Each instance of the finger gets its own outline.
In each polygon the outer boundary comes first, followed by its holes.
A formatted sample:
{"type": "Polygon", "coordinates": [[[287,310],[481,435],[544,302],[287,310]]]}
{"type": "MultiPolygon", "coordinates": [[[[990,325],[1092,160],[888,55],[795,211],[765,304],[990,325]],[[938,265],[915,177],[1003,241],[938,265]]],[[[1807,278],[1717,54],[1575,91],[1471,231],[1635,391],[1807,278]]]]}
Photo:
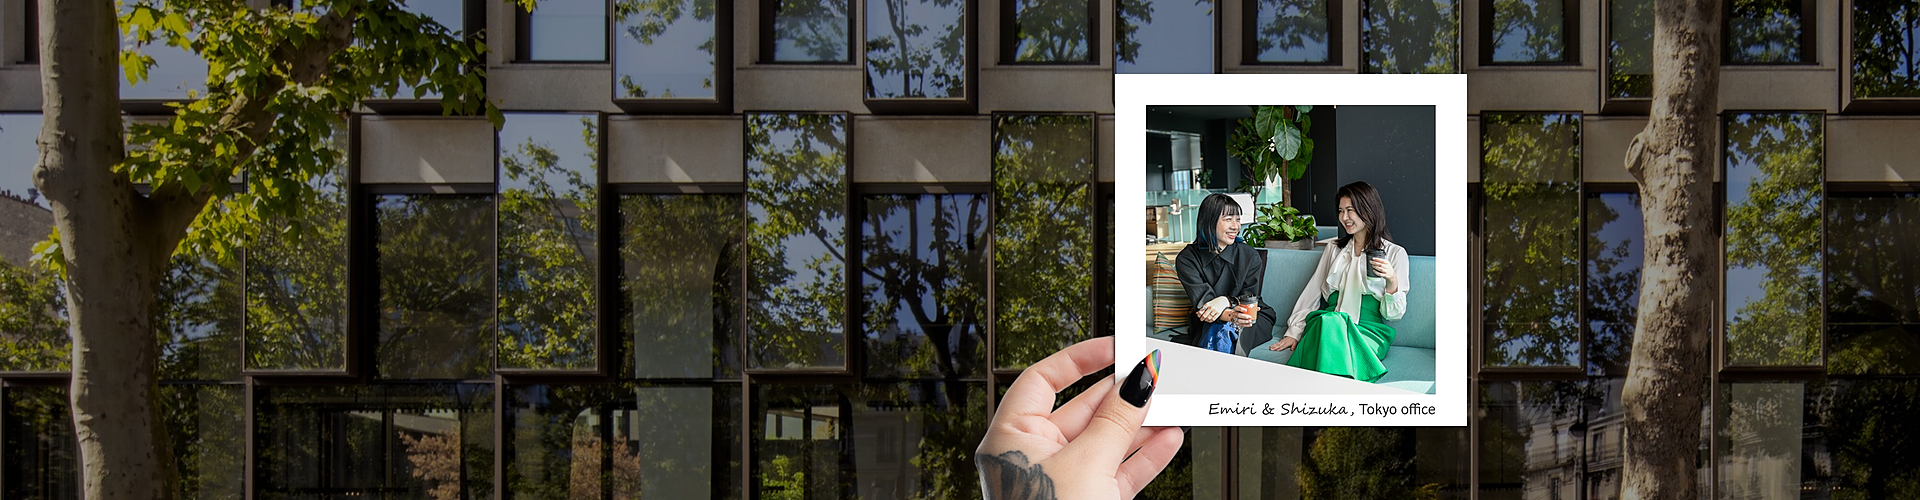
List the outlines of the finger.
{"type": "Polygon", "coordinates": [[[1155,350],[1137,364],[1100,405],[1089,420],[1086,429],[1055,457],[1065,457],[1065,463],[1083,464],[1096,471],[1108,471],[1116,469],[1129,452],[1146,414],[1160,372],[1161,351],[1155,350]]]}
{"type": "Polygon", "coordinates": [[[1123,498],[1133,498],[1166,467],[1181,447],[1185,433],[1178,427],[1151,428],[1144,442],[1134,454],[1119,466],[1116,475],[1119,490],[1123,498]]]}
{"type": "Polygon", "coordinates": [[[1085,376],[1113,364],[1113,337],[1100,337],[1072,345],[1030,366],[1017,378],[1001,401],[995,420],[1003,416],[1047,416],[1053,411],[1056,394],[1085,376]]]}
{"type": "Polygon", "coordinates": [[[1075,397],[1065,405],[1054,410],[1049,418],[1069,442],[1077,438],[1085,427],[1100,403],[1112,389],[1114,381],[1111,377],[1103,377],[1100,381],[1075,397]]]}

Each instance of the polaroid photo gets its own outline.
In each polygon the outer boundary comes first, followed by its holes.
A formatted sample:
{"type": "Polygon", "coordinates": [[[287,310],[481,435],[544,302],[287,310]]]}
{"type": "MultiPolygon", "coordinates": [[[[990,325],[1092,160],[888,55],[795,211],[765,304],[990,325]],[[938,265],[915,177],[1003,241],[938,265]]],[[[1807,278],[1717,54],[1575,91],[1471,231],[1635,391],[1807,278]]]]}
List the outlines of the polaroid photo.
{"type": "Polygon", "coordinates": [[[1116,259],[1116,360],[1125,365],[1158,350],[1156,390],[1146,424],[1153,426],[1464,426],[1468,422],[1465,197],[1468,144],[1465,75],[1234,75],[1116,75],[1116,259]]]}

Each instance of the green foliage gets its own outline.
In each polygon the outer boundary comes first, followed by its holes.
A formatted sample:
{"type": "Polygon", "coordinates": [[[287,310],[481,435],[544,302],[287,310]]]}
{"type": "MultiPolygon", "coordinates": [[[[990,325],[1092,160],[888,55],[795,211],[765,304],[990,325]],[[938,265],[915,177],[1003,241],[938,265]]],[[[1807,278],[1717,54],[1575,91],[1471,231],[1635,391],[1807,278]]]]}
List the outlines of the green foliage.
{"type": "Polygon", "coordinates": [[[1512,62],[1543,62],[1567,60],[1567,35],[1563,27],[1567,13],[1563,11],[1564,2],[1557,0],[1495,0],[1492,7],[1494,16],[1492,40],[1496,46],[1485,49],[1493,51],[1498,60],[1512,62]],[[1517,42],[1511,54],[1503,54],[1509,45],[1517,42]],[[1517,34],[1524,34],[1524,38],[1511,40],[1517,34]]]}
{"type": "Polygon", "coordinates": [[[1646,98],[1652,95],[1652,45],[1653,29],[1652,0],[1611,0],[1608,5],[1611,10],[1611,32],[1607,38],[1609,67],[1607,77],[1607,95],[1611,98],[1646,98]]]}
{"type": "Polygon", "coordinates": [[[1090,57],[1090,23],[1095,22],[1085,0],[1019,0],[1013,4],[1014,12],[1001,14],[1014,16],[1014,62],[1066,62],[1087,61],[1090,57]]]}
{"type": "Polygon", "coordinates": [[[1882,97],[1920,97],[1920,40],[1915,39],[1916,23],[1920,23],[1920,4],[1910,1],[1876,1],[1872,2],[1856,2],[1852,7],[1852,54],[1851,61],[1853,74],[1851,86],[1853,96],[1857,98],[1882,97]]]}
{"type": "Polygon", "coordinates": [[[848,31],[854,10],[850,0],[778,0],[763,8],[772,8],[774,47],[778,55],[768,55],[783,60],[826,62],[850,60],[848,31]],[[789,44],[799,54],[787,53],[789,44]]]}
{"type": "MultiPolygon", "coordinates": [[[[1254,53],[1261,56],[1273,50],[1290,51],[1310,46],[1326,47],[1329,33],[1328,22],[1328,2],[1337,0],[1255,0],[1260,14],[1254,53]]],[[[1307,61],[1289,58],[1288,62],[1325,62],[1327,56],[1322,55],[1319,61],[1307,61]]]]}
{"type": "Polygon", "coordinates": [[[1414,463],[1406,457],[1412,446],[1411,431],[1400,428],[1328,428],[1320,431],[1296,471],[1303,499],[1400,498],[1410,498],[1414,463]]]}
{"type": "Polygon", "coordinates": [[[530,139],[500,159],[503,178],[514,187],[502,190],[499,196],[498,250],[499,302],[499,367],[524,368],[586,369],[595,367],[596,283],[594,272],[597,255],[596,179],[597,124],[591,117],[580,117],[581,136],[588,152],[583,164],[565,164],[549,146],[530,139]]]}
{"type": "Polygon", "coordinates": [[[1318,233],[1313,216],[1300,214],[1299,210],[1293,207],[1274,204],[1260,207],[1256,210],[1257,214],[1254,222],[1244,227],[1245,240],[1252,244],[1270,240],[1293,241],[1311,237],[1318,233]]]}
{"type": "Polygon", "coordinates": [[[1920,457],[1910,451],[1920,446],[1920,419],[1910,418],[1920,412],[1920,385],[1910,379],[1890,380],[1833,381],[1824,400],[1809,401],[1819,419],[1827,424],[1834,474],[1833,499],[1857,500],[1910,497],[1916,491],[1920,491],[1920,457]]]}
{"type": "Polygon", "coordinates": [[[376,350],[378,377],[399,379],[465,379],[485,376],[491,367],[495,313],[494,199],[486,195],[390,195],[377,198],[374,208],[378,279],[378,346],[376,350]]]}
{"type": "Polygon", "coordinates": [[[960,0],[879,0],[885,3],[884,14],[869,2],[867,52],[867,96],[873,98],[958,98],[964,96],[966,73],[965,60],[967,45],[966,3],[960,0]],[[937,19],[907,19],[911,10],[924,15],[933,9],[928,6],[938,7],[937,19]]]}
{"type": "Polygon", "coordinates": [[[246,366],[250,369],[344,370],[346,363],[347,205],[345,154],[334,154],[341,162],[330,172],[310,179],[311,187],[300,194],[299,213],[264,220],[262,226],[278,229],[253,232],[247,244],[246,289],[246,366]]]}
{"type": "Polygon", "coordinates": [[[1458,73],[1460,23],[1458,0],[1367,0],[1361,26],[1365,73],[1401,74],[1406,73],[1458,73]]]}
{"type": "Polygon", "coordinates": [[[865,198],[866,214],[862,232],[862,289],[868,377],[893,375],[948,378],[981,376],[986,357],[985,331],[987,254],[985,236],[987,229],[987,197],[968,195],[878,196],[865,198]]]}
{"type": "Polygon", "coordinates": [[[1826,319],[1829,348],[1828,370],[1830,374],[1864,375],[1869,374],[1903,375],[1920,373],[1920,313],[1920,255],[1912,251],[1920,246],[1920,195],[1909,193],[1876,195],[1841,195],[1827,198],[1826,235],[1826,319]]]}
{"type": "Polygon", "coordinates": [[[840,365],[844,360],[846,296],[845,250],[847,246],[845,230],[848,122],[844,115],[794,114],[764,114],[747,116],[748,293],[749,365],[756,367],[803,367],[840,365]]]}
{"type": "Polygon", "coordinates": [[[1094,178],[1093,147],[1093,122],[1089,116],[1035,115],[1005,115],[996,118],[995,128],[993,244],[996,350],[996,368],[1021,368],[1073,343],[1092,336],[1092,247],[1094,230],[1092,184],[1094,178]]]}
{"type": "Polygon", "coordinates": [[[0,371],[67,371],[70,366],[70,340],[68,336],[67,306],[61,281],[51,272],[17,266],[0,258],[0,301],[0,371]]]}
{"type": "Polygon", "coordinates": [[[1580,304],[1579,284],[1581,235],[1578,167],[1580,160],[1578,119],[1569,115],[1483,115],[1484,264],[1483,315],[1485,338],[1484,362],[1490,366],[1574,366],[1578,360],[1580,330],[1575,313],[1580,304]]]}
{"type": "Polygon", "coordinates": [[[1762,297],[1754,300],[1747,290],[1727,290],[1727,364],[1806,365],[1821,362],[1821,210],[1823,194],[1822,132],[1818,115],[1770,114],[1743,114],[1726,119],[1728,202],[1726,210],[1726,262],[1730,282],[1738,275],[1762,275],[1762,297]]]}
{"type": "Polygon", "coordinates": [[[1800,62],[1803,48],[1801,44],[1804,27],[1801,11],[1803,4],[1789,0],[1732,0],[1728,8],[1728,23],[1726,37],[1726,62],[1746,64],[1787,64],[1800,62]]]}
{"type": "MultiPolygon", "coordinates": [[[[1313,158],[1315,141],[1308,137],[1313,123],[1309,115],[1312,106],[1254,106],[1253,117],[1240,119],[1233,135],[1228,139],[1227,152],[1241,161],[1247,167],[1249,184],[1260,185],[1276,180],[1291,181],[1301,179],[1313,158]]],[[[1291,206],[1292,200],[1282,200],[1291,206]]]]}
{"type": "Polygon", "coordinates": [[[741,198],[737,195],[636,195],[623,197],[620,210],[623,221],[620,252],[624,297],[620,328],[630,357],[622,361],[621,373],[637,377],[675,377],[696,378],[727,374],[739,369],[739,353],[734,341],[739,332],[741,268],[744,232],[741,198]]]}

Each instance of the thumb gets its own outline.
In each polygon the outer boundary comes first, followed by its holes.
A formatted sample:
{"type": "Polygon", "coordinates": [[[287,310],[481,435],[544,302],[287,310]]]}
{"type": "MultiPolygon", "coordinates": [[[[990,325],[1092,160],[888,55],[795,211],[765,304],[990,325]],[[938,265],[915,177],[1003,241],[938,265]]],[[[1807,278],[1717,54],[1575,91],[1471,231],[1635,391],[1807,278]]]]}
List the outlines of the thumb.
{"type": "Polygon", "coordinates": [[[1102,403],[1092,416],[1085,430],[1056,456],[1067,457],[1066,462],[1087,464],[1097,471],[1116,471],[1135,445],[1135,435],[1141,431],[1148,404],[1157,384],[1161,361],[1161,351],[1155,350],[1142,360],[1102,403]]]}

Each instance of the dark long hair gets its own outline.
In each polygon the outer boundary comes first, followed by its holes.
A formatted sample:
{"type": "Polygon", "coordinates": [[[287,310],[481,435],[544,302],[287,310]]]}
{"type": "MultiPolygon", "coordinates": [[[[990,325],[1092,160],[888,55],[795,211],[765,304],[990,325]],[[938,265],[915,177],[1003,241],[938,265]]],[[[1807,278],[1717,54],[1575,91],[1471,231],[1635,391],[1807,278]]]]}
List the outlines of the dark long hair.
{"type": "Polygon", "coordinates": [[[1228,195],[1215,193],[1204,198],[1199,208],[1195,226],[1196,234],[1194,241],[1204,249],[1211,251],[1215,249],[1218,245],[1214,235],[1220,219],[1223,215],[1241,215],[1239,204],[1228,195]],[[1232,213],[1224,213],[1230,209],[1232,213]]]}
{"type": "MultiPolygon", "coordinates": [[[[1366,224],[1370,237],[1366,242],[1365,250],[1383,249],[1382,240],[1392,240],[1385,216],[1384,206],[1376,189],[1364,181],[1356,181],[1339,188],[1336,200],[1343,198],[1349,199],[1357,217],[1366,224]]],[[[1344,249],[1354,236],[1346,231],[1345,226],[1340,226],[1340,233],[1336,244],[1344,249]]]]}

